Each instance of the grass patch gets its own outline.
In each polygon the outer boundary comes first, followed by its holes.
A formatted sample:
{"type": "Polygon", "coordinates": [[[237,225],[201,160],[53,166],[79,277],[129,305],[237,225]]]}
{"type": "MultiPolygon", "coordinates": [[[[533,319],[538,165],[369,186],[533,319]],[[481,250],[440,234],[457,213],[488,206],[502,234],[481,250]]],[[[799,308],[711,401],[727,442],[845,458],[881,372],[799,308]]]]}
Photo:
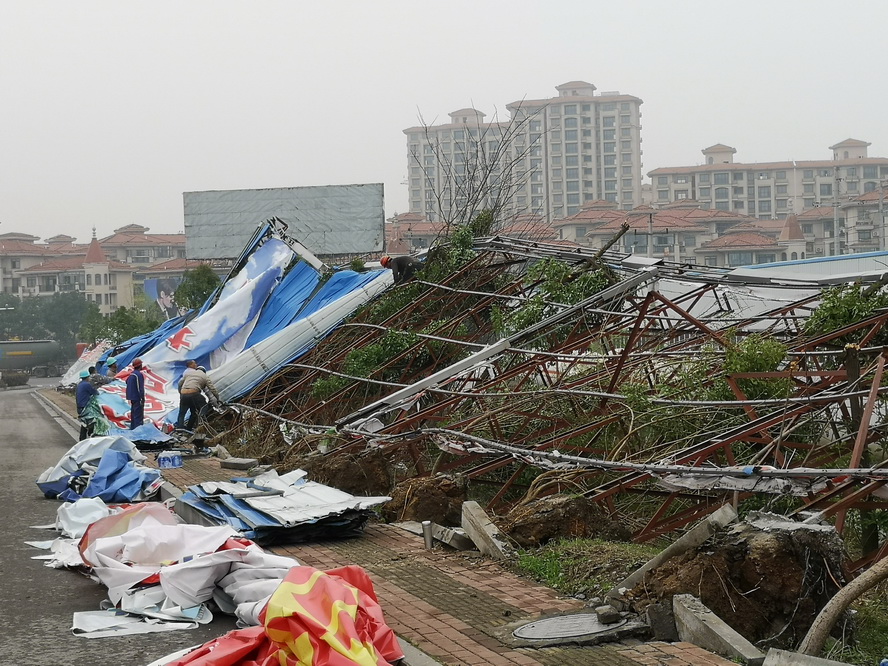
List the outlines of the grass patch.
{"type": "Polygon", "coordinates": [[[555,589],[560,593],[571,596],[583,594],[589,597],[601,596],[659,552],[661,548],[650,545],[589,539],[565,540],[553,541],[537,549],[519,550],[515,568],[517,572],[555,589]]]}
{"type": "Polygon", "coordinates": [[[823,656],[831,659],[861,666],[875,666],[888,656],[888,584],[882,583],[851,606],[856,611],[854,635],[843,641],[829,640],[827,650],[823,656]]]}

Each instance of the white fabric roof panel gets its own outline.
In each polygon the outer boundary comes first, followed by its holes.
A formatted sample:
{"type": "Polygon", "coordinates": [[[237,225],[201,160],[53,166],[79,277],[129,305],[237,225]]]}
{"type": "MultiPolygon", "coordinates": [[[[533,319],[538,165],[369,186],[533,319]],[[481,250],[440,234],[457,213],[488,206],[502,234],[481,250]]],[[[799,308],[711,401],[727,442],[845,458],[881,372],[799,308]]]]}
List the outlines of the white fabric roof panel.
{"type": "Polygon", "coordinates": [[[316,254],[362,254],[382,251],[384,243],[384,202],[383,185],[379,183],[304,187],[188,192],[183,193],[186,240],[186,254],[189,259],[237,258],[250,240],[257,225],[272,217],[278,217],[290,226],[287,233],[316,254]]]}

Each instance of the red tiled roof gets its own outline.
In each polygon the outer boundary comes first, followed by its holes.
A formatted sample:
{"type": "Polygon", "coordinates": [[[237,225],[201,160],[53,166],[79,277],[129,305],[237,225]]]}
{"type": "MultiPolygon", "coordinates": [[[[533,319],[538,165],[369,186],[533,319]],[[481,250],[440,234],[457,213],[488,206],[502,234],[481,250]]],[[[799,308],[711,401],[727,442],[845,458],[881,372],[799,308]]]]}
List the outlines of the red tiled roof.
{"type": "Polygon", "coordinates": [[[777,247],[777,241],[771,237],[751,231],[742,231],[734,233],[729,233],[707,242],[701,244],[700,249],[772,248],[777,247]]]}
{"type": "Polygon", "coordinates": [[[867,147],[871,145],[871,143],[851,138],[845,140],[834,145],[829,147],[830,151],[841,147],[867,147]]]}
{"type": "Polygon", "coordinates": [[[131,246],[146,245],[185,245],[186,239],[184,234],[156,234],[134,233],[117,233],[99,240],[103,246],[122,246],[127,245],[131,246]]]}
{"type": "Polygon", "coordinates": [[[801,220],[812,220],[829,218],[833,218],[834,214],[834,206],[822,206],[820,207],[815,207],[806,209],[797,215],[797,218],[801,220]]]}
{"type": "Polygon", "coordinates": [[[137,269],[131,265],[116,261],[90,262],[86,262],[83,257],[67,257],[53,260],[22,270],[21,273],[53,273],[57,272],[83,269],[84,264],[89,263],[107,263],[111,270],[134,273],[137,269]]]}
{"type": "Polygon", "coordinates": [[[742,170],[767,170],[784,169],[788,170],[793,168],[804,169],[830,168],[863,165],[888,165],[888,158],[876,157],[841,160],[786,161],[777,162],[745,163],[740,162],[711,164],[703,164],[695,166],[661,167],[646,173],[648,177],[660,175],[679,174],[698,172],[731,171],[742,170]]]}
{"type": "Polygon", "coordinates": [[[723,144],[719,143],[711,146],[707,148],[703,148],[701,152],[705,154],[711,152],[722,152],[729,151],[736,154],[736,149],[730,146],[723,144]]]}
{"type": "Polygon", "coordinates": [[[106,263],[107,259],[97,239],[94,236],[90,242],[83,264],[93,264],[106,263]]]}
{"type": "Polygon", "coordinates": [[[803,241],[805,238],[796,215],[789,215],[784,222],[784,225],[779,237],[779,241],[803,241]]]}
{"type": "Polygon", "coordinates": [[[884,202],[888,202],[888,187],[882,187],[853,198],[845,207],[856,204],[853,202],[877,202],[881,200],[884,202]]]}

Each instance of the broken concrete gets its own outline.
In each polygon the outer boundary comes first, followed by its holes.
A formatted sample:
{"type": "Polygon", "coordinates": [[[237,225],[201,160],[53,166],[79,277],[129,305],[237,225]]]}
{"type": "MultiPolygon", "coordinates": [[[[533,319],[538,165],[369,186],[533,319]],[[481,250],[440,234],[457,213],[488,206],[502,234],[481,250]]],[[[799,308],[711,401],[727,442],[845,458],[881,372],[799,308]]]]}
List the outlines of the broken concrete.
{"type": "Polygon", "coordinates": [[[679,637],[672,605],[671,603],[662,602],[649,605],[646,610],[646,619],[651,631],[654,640],[669,642],[675,642],[679,640],[679,637]]]}
{"type": "Polygon", "coordinates": [[[847,666],[846,662],[838,662],[833,660],[825,659],[777,649],[770,649],[767,654],[762,666],[847,666]]]}
{"type": "Polygon", "coordinates": [[[220,467],[224,469],[244,470],[248,470],[258,465],[258,460],[254,458],[242,458],[230,457],[220,461],[220,467]]]}
{"type": "Polygon", "coordinates": [[[731,659],[740,659],[744,663],[756,666],[763,664],[765,657],[755,646],[734,630],[696,598],[687,594],[673,596],[673,610],[678,634],[681,640],[689,642],[731,659]]]}
{"type": "Polygon", "coordinates": [[[606,595],[610,597],[619,597],[621,588],[627,590],[634,587],[643,580],[646,573],[660,566],[666,561],[701,545],[714,533],[737,519],[737,512],[731,505],[726,504],[698,524],[692,529],[619,583],[606,595]]]}
{"type": "MultiPolygon", "coordinates": [[[[458,550],[476,550],[475,544],[465,533],[461,528],[451,528],[432,523],[432,535],[433,539],[458,550]]],[[[423,535],[421,522],[415,521],[404,521],[396,524],[399,527],[411,533],[419,536],[423,535]]]]}
{"type": "Polygon", "coordinates": [[[473,501],[467,501],[462,504],[462,527],[467,535],[484,555],[502,560],[508,559],[510,554],[510,548],[499,536],[499,531],[479,504],[473,501]]]}
{"type": "Polygon", "coordinates": [[[595,608],[595,613],[599,621],[604,625],[610,625],[619,622],[622,618],[620,612],[610,605],[603,605],[595,608]]]}

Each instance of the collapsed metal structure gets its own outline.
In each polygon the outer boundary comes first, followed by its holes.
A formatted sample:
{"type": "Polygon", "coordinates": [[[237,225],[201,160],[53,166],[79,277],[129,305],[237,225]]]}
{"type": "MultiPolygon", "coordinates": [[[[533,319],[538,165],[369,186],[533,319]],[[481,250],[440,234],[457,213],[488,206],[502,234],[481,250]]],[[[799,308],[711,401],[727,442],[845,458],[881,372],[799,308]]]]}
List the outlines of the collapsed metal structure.
{"type": "MultiPolygon", "coordinates": [[[[599,258],[575,248],[493,237],[478,246],[475,258],[438,283],[418,281],[395,287],[324,338],[311,351],[263,382],[240,402],[254,411],[235,428],[240,437],[279,441],[286,434],[288,453],[308,453],[323,438],[325,455],[357,454],[370,447],[408,464],[412,474],[459,473],[486,490],[488,507],[502,511],[522,496],[579,491],[631,527],[637,540],[649,540],[689,524],[724,504],[760,496],[763,507],[792,496],[798,519],[833,519],[842,532],[850,509],[859,524],[869,512],[888,508],[888,473],[878,447],[888,426],[883,396],[884,349],[872,344],[885,329],[886,311],[818,337],[805,336],[802,326],[819,301],[820,285],[737,281],[726,271],[636,260],[614,253],[600,259],[612,276],[611,286],[572,304],[539,303],[538,284],[527,280],[526,267],[549,256],[571,263],[577,273],[599,266],[599,258]],[[725,352],[753,334],[778,340],[788,352],[780,367],[761,372],[726,372],[725,352]],[[788,387],[783,396],[754,399],[743,389],[763,383],[788,387]],[[522,319],[509,316],[533,302],[539,315],[529,325],[510,331],[522,319]]],[[[855,570],[888,554],[888,538],[871,527],[855,570]]]]}

